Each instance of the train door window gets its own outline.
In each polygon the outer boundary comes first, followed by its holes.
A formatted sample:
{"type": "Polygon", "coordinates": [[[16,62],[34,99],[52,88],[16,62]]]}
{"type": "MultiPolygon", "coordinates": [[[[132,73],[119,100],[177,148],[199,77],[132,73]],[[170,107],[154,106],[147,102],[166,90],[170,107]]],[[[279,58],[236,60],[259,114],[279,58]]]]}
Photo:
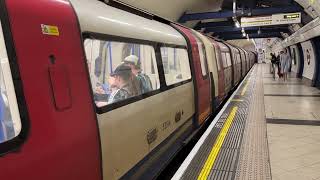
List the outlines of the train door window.
{"type": "Polygon", "coordinates": [[[94,99],[97,106],[100,107],[115,103],[159,89],[160,85],[155,53],[153,46],[149,45],[112,41],[108,41],[92,39],[85,39],[84,44],[91,83],[94,94],[94,99]]]}
{"type": "Polygon", "coordinates": [[[200,61],[202,74],[204,76],[206,76],[208,71],[207,68],[207,66],[206,61],[207,63],[205,47],[201,40],[196,36],[195,37],[195,38],[197,42],[199,54],[200,61]]]}
{"type": "Polygon", "coordinates": [[[166,83],[168,86],[174,84],[182,82],[191,79],[191,73],[189,61],[188,54],[187,50],[182,48],[162,47],[161,48],[160,47],[161,51],[162,62],[164,69],[166,83]]]}
{"type": "Polygon", "coordinates": [[[241,63],[241,59],[240,54],[237,54],[237,63],[240,64],[241,63]]]}
{"type": "Polygon", "coordinates": [[[228,65],[228,67],[232,65],[231,60],[231,58],[230,53],[226,53],[227,67],[228,65]]]}
{"type": "Polygon", "coordinates": [[[222,53],[222,59],[223,67],[226,68],[227,66],[227,64],[226,53],[222,53]]]}
{"type": "Polygon", "coordinates": [[[206,59],[205,48],[203,44],[202,43],[198,43],[199,54],[201,66],[202,74],[204,76],[208,75],[207,74],[207,70],[206,61],[207,61],[206,59]]]}
{"type": "Polygon", "coordinates": [[[218,71],[220,71],[221,67],[219,66],[221,66],[219,60],[219,56],[216,50],[215,52],[216,62],[218,71]]]}
{"type": "Polygon", "coordinates": [[[2,34],[1,23],[0,26],[0,143],[8,141],[18,136],[21,130],[21,121],[15,91],[10,69],[9,60],[8,60],[5,46],[2,34]]]}

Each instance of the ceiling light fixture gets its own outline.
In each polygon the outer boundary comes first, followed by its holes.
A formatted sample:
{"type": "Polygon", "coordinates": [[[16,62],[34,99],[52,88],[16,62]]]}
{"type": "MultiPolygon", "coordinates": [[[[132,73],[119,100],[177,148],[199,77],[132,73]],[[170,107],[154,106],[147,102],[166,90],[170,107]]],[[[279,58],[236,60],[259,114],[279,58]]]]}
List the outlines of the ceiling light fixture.
{"type": "Polygon", "coordinates": [[[238,29],[239,28],[242,26],[240,24],[236,19],[235,24],[235,25],[238,29]]]}

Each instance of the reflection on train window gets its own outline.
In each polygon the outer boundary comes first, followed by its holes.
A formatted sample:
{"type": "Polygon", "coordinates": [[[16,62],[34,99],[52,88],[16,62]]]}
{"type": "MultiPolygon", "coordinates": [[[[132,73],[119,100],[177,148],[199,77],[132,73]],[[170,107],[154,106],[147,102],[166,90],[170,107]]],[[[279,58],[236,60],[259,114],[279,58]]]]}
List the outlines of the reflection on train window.
{"type": "Polygon", "coordinates": [[[119,42],[98,40],[94,39],[86,39],[84,43],[87,60],[94,97],[95,102],[98,107],[100,107],[117,102],[122,101],[128,98],[147,93],[160,88],[159,76],[157,66],[154,48],[149,45],[138,44],[119,42]]]}
{"type": "Polygon", "coordinates": [[[166,83],[167,85],[171,85],[177,83],[187,80],[191,78],[191,74],[189,62],[188,54],[186,49],[177,48],[165,47],[161,47],[161,52],[162,60],[165,76],[166,83]]]}
{"type": "Polygon", "coordinates": [[[8,60],[6,59],[1,59],[0,76],[0,143],[10,140],[19,135],[19,134],[21,130],[21,122],[18,107],[15,93],[12,79],[8,60]]]}

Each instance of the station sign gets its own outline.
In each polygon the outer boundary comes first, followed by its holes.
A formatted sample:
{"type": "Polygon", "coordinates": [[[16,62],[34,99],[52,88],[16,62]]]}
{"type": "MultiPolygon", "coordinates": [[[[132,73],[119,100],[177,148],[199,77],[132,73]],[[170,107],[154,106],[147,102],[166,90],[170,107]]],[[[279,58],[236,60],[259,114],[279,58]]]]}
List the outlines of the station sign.
{"type": "Polygon", "coordinates": [[[275,14],[268,16],[247,17],[242,17],[241,20],[241,27],[245,27],[264,26],[278,25],[289,24],[294,24],[301,23],[301,13],[299,12],[295,13],[289,13],[279,14],[275,14]]]}

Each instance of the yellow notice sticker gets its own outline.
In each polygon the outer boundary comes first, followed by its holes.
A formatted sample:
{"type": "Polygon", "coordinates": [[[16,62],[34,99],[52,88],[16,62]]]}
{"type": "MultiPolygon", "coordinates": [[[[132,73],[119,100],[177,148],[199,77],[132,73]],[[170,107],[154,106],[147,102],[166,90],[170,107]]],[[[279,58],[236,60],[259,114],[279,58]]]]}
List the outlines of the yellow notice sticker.
{"type": "Polygon", "coordinates": [[[42,33],[46,35],[59,36],[59,30],[57,26],[49,25],[41,24],[42,33]]]}

